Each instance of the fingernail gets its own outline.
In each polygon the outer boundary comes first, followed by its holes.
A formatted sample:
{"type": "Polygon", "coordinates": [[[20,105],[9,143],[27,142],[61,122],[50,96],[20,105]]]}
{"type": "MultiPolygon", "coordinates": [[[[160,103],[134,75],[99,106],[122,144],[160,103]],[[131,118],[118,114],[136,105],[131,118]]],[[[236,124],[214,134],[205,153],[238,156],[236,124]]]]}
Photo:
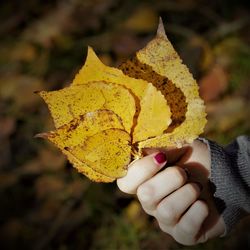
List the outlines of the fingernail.
{"type": "Polygon", "coordinates": [[[154,158],[157,163],[157,164],[161,164],[167,161],[166,159],[166,155],[162,152],[159,153],[154,156],[154,158]]]}
{"type": "Polygon", "coordinates": [[[203,189],[203,187],[201,183],[199,182],[194,182],[199,188],[201,192],[203,189]]]}

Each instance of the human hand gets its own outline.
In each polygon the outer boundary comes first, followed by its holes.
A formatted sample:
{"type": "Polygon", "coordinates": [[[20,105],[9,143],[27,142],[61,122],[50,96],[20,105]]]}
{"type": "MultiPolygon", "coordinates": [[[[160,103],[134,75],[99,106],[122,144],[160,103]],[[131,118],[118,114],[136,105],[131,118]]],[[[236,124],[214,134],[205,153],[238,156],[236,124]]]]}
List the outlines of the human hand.
{"type": "Polygon", "coordinates": [[[139,200],[146,213],[155,217],[162,231],[168,233],[178,242],[185,245],[194,245],[206,241],[211,238],[219,236],[223,234],[225,230],[225,225],[222,218],[217,211],[214,204],[213,193],[209,185],[210,165],[210,154],[207,145],[197,140],[190,145],[185,146],[180,149],[169,149],[145,150],[146,156],[131,163],[126,176],[117,180],[117,184],[121,191],[131,194],[137,194],[139,200]]]}

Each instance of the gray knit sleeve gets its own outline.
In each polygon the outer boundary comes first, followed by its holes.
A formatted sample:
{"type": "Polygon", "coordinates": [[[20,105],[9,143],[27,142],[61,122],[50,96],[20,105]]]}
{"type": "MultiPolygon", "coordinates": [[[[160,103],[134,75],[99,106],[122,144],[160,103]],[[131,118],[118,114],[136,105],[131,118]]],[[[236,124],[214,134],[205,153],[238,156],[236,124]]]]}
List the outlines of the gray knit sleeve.
{"type": "Polygon", "coordinates": [[[225,236],[239,220],[246,215],[250,214],[250,137],[246,136],[241,136],[226,147],[222,147],[212,141],[208,141],[211,154],[211,172],[210,181],[215,190],[214,196],[215,198],[215,203],[224,220],[226,228],[225,236]]]}

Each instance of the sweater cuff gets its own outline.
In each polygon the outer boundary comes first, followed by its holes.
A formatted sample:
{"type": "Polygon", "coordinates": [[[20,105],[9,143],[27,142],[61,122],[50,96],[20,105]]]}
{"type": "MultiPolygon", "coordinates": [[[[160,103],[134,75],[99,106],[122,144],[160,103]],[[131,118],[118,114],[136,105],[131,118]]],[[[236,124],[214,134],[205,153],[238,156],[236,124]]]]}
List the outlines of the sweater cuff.
{"type": "Polygon", "coordinates": [[[213,188],[214,192],[214,200],[218,211],[221,215],[224,220],[226,229],[222,237],[229,233],[234,225],[246,214],[241,205],[241,200],[238,200],[244,193],[239,184],[239,180],[235,174],[235,169],[237,165],[236,160],[237,156],[234,152],[228,153],[225,149],[214,142],[207,140],[207,145],[209,146],[211,157],[211,168],[210,183],[213,188]]]}

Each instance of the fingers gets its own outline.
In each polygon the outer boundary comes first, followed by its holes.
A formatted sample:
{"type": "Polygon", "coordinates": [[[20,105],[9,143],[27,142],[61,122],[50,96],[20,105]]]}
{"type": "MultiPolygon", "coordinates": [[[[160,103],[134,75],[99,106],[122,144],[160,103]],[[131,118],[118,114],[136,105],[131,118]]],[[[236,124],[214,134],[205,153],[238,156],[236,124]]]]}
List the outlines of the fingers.
{"type": "Polygon", "coordinates": [[[188,183],[173,193],[171,194],[161,201],[157,207],[155,215],[158,221],[161,221],[162,226],[166,225],[167,226],[173,226],[177,224],[183,214],[196,200],[200,194],[200,187],[195,183],[188,183]]]}
{"type": "Polygon", "coordinates": [[[145,211],[148,212],[155,210],[159,202],[165,197],[182,186],[183,186],[187,179],[187,175],[184,169],[177,167],[170,167],[165,169],[141,185],[139,187],[137,191],[138,198],[142,205],[145,211]]]}
{"type": "MultiPolygon", "coordinates": [[[[132,194],[136,193],[143,208],[149,215],[153,215],[158,222],[161,229],[172,236],[178,242],[185,245],[194,245],[200,242],[203,242],[210,238],[209,231],[205,229],[206,221],[211,219],[208,217],[208,206],[205,202],[198,200],[201,193],[201,188],[199,183],[192,182],[192,180],[200,179],[191,171],[191,176],[184,169],[180,159],[179,164],[183,167],[172,166],[160,171],[166,163],[166,158],[171,161],[171,153],[174,153],[173,149],[163,153],[153,153],[139,160],[134,161],[128,168],[128,172],[126,176],[117,180],[117,184],[121,191],[132,194]]],[[[191,154],[190,159],[195,160],[199,155],[195,154],[191,154]]],[[[182,159],[182,154],[184,151],[176,158],[182,159]]],[[[187,150],[191,147],[187,147],[182,150],[187,150]]],[[[187,163],[186,159],[183,163],[187,163]]],[[[199,151],[198,153],[203,153],[199,151]]],[[[218,231],[222,232],[223,230],[218,231]]]]}
{"type": "Polygon", "coordinates": [[[167,183],[172,181],[170,177],[174,178],[171,174],[175,173],[175,178],[177,173],[182,173],[178,167],[171,167],[159,173],[150,180],[147,181],[138,188],[138,197],[145,211],[156,218],[162,231],[166,232],[174,237],[176,241],[185,245],[193,245],[207,240],[207,234],[199,234],[202,224],[207,216],[208,214],[208,207],[203,201],[197,200],[201,192],[201,186],[197,183],[188,183],[183,185],[183,181],[185,184],[185,170],[183,176],[174,184],[167,183]],[[148,191],[150,190],[148,197],[152,198],[144,201],[140,195],[142,188],[148,191]],[[163,184],[161,178],[165,179],[166,185],[161,185],[165,187],[163,190],[158,191],[159,185],[158,180],[163,184]],[[160,199],[163,195],[164,199],[160,199]],[[195,238],[199,235],[199,239],[195,238]]]}
{"type": "Polygon", "coordinates": [[[161,153],[157,152],[159,153],[154,153],[143,158],[135,161],[129,166],[128,171],[126,176],[121,178],[117,180],[117,184],[121,191],[125,192],[126,193],[135,194],[139,185],[140,185],[147,180],[156,174],[166,163],[166,158],[165,154],[161,153]]]}
{"type": "MultiPolygon", "coordinates": [[[[188,210],[181,218],[179,222],[176,224],[173,236],[177,241],[183,243],[181,244],[192,245],[197,243],[196,235],[197,236],[202,226],[202,224],[208,215],[209,213],[208,207],[206,203],[200,200],[197,200],[188,210]]],[[[203,233],[203,237],[200,240],[200,242],[205,241],[207,240],[205,235],[203,233]]]]}

